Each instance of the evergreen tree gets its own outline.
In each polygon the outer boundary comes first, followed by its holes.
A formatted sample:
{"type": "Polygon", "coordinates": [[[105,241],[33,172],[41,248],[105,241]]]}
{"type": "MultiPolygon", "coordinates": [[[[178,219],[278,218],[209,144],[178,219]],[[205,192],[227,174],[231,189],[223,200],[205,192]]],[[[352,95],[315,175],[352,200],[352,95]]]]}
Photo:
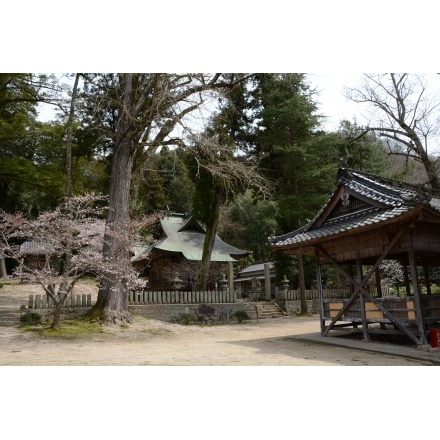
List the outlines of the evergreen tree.
{"type": "Polygon", "coordinates": [[[43,124],[36,120],[38,104],[52,99],[52,92],[58,88],[52,82],[52,77],[34,74],[19,74],[1,73],[0,78],[0,208],[9,211],[25,211],[35,215],[40,210],[50,208],[56,205],[63,193],[61,189],[65,181],[62,165],[63,158],[59,146],[62,134],[58,127],[48,124],[43,124]]]}

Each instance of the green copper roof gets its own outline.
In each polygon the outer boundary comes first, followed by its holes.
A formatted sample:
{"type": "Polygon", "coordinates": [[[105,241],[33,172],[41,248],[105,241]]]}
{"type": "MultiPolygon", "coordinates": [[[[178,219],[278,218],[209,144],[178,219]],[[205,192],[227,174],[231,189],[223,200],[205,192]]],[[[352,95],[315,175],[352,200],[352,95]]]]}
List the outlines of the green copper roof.
{"type": "MultiPolygon", "coordinates": [[[[158,241],[147,247],[141,249],[132,259],[132,261],[142,260],[144,258],[155,249],[176,253],[181,253],[186,259],[194,261],[201,261],[202,257],[205,234],[204,229],[191,217],[185,217],[182,215],[169,214],[171,215],[164,215],[160,220],[160,225],[163,232],[158,241]]],[[[216,235],[214,245],[211,256],[211,261],[216,262],[224,262],[233,261],[248,254],[246,250],[239,249],[226,243],[216,235]]]]}

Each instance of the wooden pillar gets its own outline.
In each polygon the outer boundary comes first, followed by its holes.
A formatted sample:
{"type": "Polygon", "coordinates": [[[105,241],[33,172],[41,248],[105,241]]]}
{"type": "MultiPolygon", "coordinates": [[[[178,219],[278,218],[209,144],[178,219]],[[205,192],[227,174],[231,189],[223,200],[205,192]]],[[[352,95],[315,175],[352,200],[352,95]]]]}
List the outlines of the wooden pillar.
{"type": "Polygon", "coordinates": [[[383,294],[382,295],[381,281],[380,276],[380,272],[379,268],[376,268],[375,273],[375,279],[377,295],[380,298],[382,298],[383,294]]]}
{"type": "MultiPolygon", "coordinates": [[[[351,264],[348,267],[348,272],[351,278],[353,278],[353,268],[351,264]]],[[[354,292],[354,285],[350,283],[349,290],[350,294],[353,294],[354,292]]]]}
{"type": "Polygon", "coordinates": [[[430,295],[432,294],[431,289],[429,273],[429,268],[428,266],[424,266],[424,273],[425,283],[427,291],[427,294],[430,295]]]}
{"type": "MultiPolygon", "coordinates": [[[[362,291],[359,291],[360,310],[362,322],[363,335],[363,339],[367,341],[369,340],[368,329],[366,319],[365,307],[364,298],[362,291]]],[[[362,266],[359,256],[357,259],[357,277],[359,285],[362,283],[363,276],[362,271],[362,266]]]]}
{"type": "Polygon", "coordinates": [[[228,261],[228,275],[229,289],[229,293],[231,300],[231,302],[235,302],[235,298],[234,279],[233,263],[228,261]]]}
{"type": "Polygon", "coordinates": [[[414,291],[414,301],[416,310],[418,330],[419,332],[419,339],[421,344],[427,344],[423,320],[421,304],[419,282],[418,284],[417,267],[416,258],[414,249],[413,242],[412,230],[410,229],[409,239],[409,243],[410,247],[408,253],[410,267],[413,287],[414,291]]]}
{"type": "Polygon", "coordinates": [[[321,336],[323,336],[325,331],[325,326],[324,309],[322,280],[321,267],[319,256],[319,251],[317,250],[315,251],[316,261],[316,270],[317,286],[319,298],[320,306],[320,322],[321,336]]]}
{"type": "Polygon", "coordinates": [[[271,301],[271,290],[270,271],[270,265],[269,263],[265,263],[264,266],[265,286],[265,297],[266,301],[271,301]]]}
{"type": "Polygon", "coordinates": [[[302,315],[307,313],[307,308],[305,281],[304,273],[303,256],[302,254],[297,254],[298,270],[299,291],[300,295],[300,312],[302,315]]]}
{"type": "Polygon", "coordinates": [[[408,268],[406,264],[403,264],[403,269],[404,281],[406,290],[406,294],[407,296],[411,296],[410,284],[409,281],[408,268]]]}

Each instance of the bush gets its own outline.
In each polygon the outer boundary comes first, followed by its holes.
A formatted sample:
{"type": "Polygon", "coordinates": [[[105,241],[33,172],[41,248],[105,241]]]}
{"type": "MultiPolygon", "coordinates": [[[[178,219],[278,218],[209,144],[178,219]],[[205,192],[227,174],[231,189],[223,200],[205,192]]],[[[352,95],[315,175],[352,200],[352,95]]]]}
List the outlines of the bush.
{"type": "Polygon", "coordinates": [[[181,314],[179,321],[181,324],[186,325],[198,323],[199,320],[196,314],[190,313],[183,313],[185,314],[181,314]]]}
{"type": "Polygon", "coordinates": [[[239,321],[237,322],[241,322],[244,320],[249,320],[250,318],[246,311],[242,310],[238,310],[240,311],[236,311],[232,316],[233,316],[239,321]]]}
{"type": "Polygon", "coordinates": [[[42,318],[40,314],[35,312],[27,312],[21,316],[20,320],[23,324],[28,325],[32,325],[41,324],[41,318],[42,318]]]}

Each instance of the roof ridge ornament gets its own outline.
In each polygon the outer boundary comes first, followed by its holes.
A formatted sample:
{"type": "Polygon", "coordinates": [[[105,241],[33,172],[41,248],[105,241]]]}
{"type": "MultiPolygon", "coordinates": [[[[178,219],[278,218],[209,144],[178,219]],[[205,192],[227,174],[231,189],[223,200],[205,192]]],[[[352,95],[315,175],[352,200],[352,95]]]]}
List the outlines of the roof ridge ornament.
{"type": "Polygon", "coordinates": [[[349,198],[350,198],[349,194],[347,192],[343,192],[340,197],[342,202],[342,207],[344,211],[348,209],[350,202],[349,198]]]}

